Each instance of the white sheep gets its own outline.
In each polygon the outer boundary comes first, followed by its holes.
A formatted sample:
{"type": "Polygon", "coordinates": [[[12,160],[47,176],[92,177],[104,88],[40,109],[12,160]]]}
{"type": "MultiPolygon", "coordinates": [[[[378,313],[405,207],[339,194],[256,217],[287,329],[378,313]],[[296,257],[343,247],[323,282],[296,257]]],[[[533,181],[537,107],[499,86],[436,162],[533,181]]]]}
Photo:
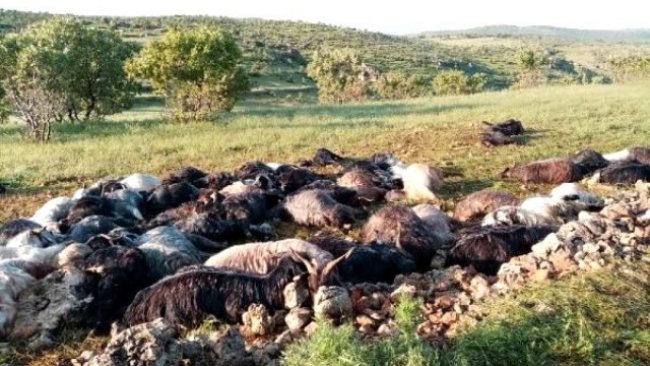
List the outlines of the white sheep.
{"type": "Polygon", "coordinates": [[[425,164],[417,164],[412,164],[405,168],[400,165],[392,166],[391,171],[394,176],[402,180],[404,187],[404,191],[408,200],[428,200],[437,199],[433,191],[439,189],[443,183],[443,173],[438,169],[425,164]]]}
{"type": "Polygon", "coordinates": [[[515,206],[502,206],[497,209],[487,214],[484,218],[481,225],[485,227],[490,226],[510,226],[519,224],[531,227],[532,226],[554,226],[558,225],[558,221],[546,215],[541,215],[537,212],[533,212],[523,208],[515,206]]]}
{"type": "Polygon", "coordinates": [[[209,258],[205,263],[206,266],[235,270],[253,274],[266,274],[272,271],[281,260],[282,255],[289,255],[294,251],[312,262],[316,268],[324,268],[326,264],[334,259],[331,254],[315,245],[300,239],[286,239],[274,242],[252,243],[233,246],[218,253],[209,258]]]}
{"type": "Polygon", "coordinates": [[[66,217],[70,209],[75,203],[77,199],[62,196],[51,199],[38,209],[30,219],[31,220],[50,230],[57,230],[57,223],[62,219],[66,217]]]}
{"type": "Polygon", "coordinates": [[[162,184],[161,180],[155,176],[146,174],[136,173],[137,174],[132,174],[119,181],[126,187],[126,188],[137,192],[141,192],[143,191],[148,192],[153,190],[162,184]]]}
{"type": "Polygon", "coordinates": [[[0,261],[0,335],[5,336],[9,333],[13,325],[17,311],[16,303],[16,299],[19,294],[33,284],[41,274],[37,273],[41,265],[20,259],[4,259],[0,261]]]}

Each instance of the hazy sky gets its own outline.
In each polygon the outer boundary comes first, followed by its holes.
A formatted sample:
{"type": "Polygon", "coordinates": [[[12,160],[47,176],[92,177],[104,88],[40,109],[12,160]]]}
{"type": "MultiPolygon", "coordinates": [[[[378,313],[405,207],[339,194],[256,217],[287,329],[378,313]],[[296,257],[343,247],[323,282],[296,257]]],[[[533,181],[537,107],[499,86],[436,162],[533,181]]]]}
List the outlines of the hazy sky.
{"type": "Polygon", "coordinates": [[[151,0],[147,1],[129,0],[0,0],[0,8],[84,15],[100,15],[147,16],[184,14],[191,15],[211,15],[235,17],[254,17],[268,19],[300,20],[310,22],[320,22],[396,34],[414,33],[429,30],[460,29],[484,25],[502,24],[525,25],[549,25],[574,28],[599,29],[650,28],[650,3],[646,0],[454,0],[391,0],[362,1],[354,0],[220,0],[151,0]]]}

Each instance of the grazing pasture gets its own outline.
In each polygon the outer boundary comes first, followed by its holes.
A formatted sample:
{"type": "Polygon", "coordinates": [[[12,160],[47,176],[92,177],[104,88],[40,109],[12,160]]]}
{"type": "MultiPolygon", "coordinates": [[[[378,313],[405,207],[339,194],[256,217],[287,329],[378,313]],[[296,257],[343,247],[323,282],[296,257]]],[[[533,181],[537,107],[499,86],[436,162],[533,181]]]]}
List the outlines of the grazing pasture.
{"type": "Polygon", "coordinates": [[[187,124],[163,123],[162,104],[156,97],[142,96],[132,110],[97,121],[57,124],[53,141],[47,144],[32,143],[21,136],[21,125],[9,123],[0,126],[0,180],[9,186],[9,192],[1,197],[0,221],[31,213],[51,195],[71,192],[74,188],[102,177],[144,172],[160,175],[185,165],[197,166],[207,171],[232,169],[249,160],[292,162],[311,155],[318,147],[326,147],[345,156],[367,156],[379,151],[390,151],[406,162],[427,162],[453,175],[444,189],[443,198],[454,199],[481,188],[500,187],[521,195],[537,188],[502,181],[496,176],[509,164],[567,155],[588,147],[603,152],[617,151],[625,147],[646,144],[650,131],[649,84],[550,87],[519,91],[494,92],[462,97],[437,97],[400,101],[381,101],[342,105],[300,104],[285,100],[275,101],[260,97],[251,97],[216,121],[187,124]],[[527,132],[522,136],[515,136],[516,144],[494,148],[486,148],[480,144],[481,121],[500,121],[511,117],[522,120],[527,132]]]}

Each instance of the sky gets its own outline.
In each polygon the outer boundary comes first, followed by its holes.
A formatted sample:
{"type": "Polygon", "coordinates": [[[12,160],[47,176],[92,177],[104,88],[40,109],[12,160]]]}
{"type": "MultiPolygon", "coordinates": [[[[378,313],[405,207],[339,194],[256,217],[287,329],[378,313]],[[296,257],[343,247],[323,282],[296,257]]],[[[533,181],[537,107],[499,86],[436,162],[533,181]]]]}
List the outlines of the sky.
{"type": "Polygon", "coordinates": [[[363,0],[209,0],[146,0],[0,0],[0,8],[30,11],[83,15],[151,16],[164,15],[209,15],[242,18],[257,18],[283,20],[299,20],[309,22],[318,22],[392,34],[410,34],[432,30],[454,30],[486,25],[504,24],[524,26],[529,25],[543,25],[587,29],[617,29],[650,28],[650,3],[646,0],[468,0],[377,0],[373,1],[363,0]]]}

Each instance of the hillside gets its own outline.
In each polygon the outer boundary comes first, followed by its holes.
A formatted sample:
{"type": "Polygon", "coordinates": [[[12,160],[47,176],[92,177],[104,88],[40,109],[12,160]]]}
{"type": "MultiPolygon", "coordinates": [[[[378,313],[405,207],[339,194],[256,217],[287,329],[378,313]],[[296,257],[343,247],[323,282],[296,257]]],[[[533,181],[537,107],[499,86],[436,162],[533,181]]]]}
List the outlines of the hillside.
{"type": "Polygon", "coordinates": [[[527,26],[523,27],[511,25],[492,25],[461,30],[447,31],[437,31],[423,32],[416,35],[422,37],[477,37],[494,36],[503,38],[508,37],[543,38],[558,40],[590,42],[598,41],[611,42],[640,42],[645,43],[650,42],[650,29],[597,30],[592,30],[565,28],[548,26],[527,26]]]}
{"type": "MultiPolygon", "coordinates": [[[[87,22],[119,32],[124,39],[144,43],[158,37],[169,27],[192,27],[202,24],[216,25],[234,34],[244,50],[245,60],[257,86],[254,90],[258,95],[290,99],[309,100],[313,98],[315,89],[313,83],[305,75],[304,68],[314,51],[320,48],[348,48],[357,51],[366,63],[382,72],[398,71],[431,79],[442,70],[459,69],[469,74],[482,73],[487,76],[487,90],[505,89],[511,85],[517,72],[516,53],[520,48],[532,48],[542,53],[547,52],[563,60],[557,68],[550,64],[545,72],[552,83],[580,83],[583,66],[589,69],[587,73],[602,76],[595,80],[607,80],[607,72],[603,65],[594,63],[583,65],[584,55],[578,60],[574,60],[557,49],[553,43],[537,40],[515,43],[498,38],[496,42],[468,48],[466,44],[454,44],[461,38],[402,37],[327,25],[300,22],[194,16],[171,16],[167,17],[79,17],[87,22]]],[[[18,31],[30,23],[54,16],[50,14],[0,10],[0,31],[5,33],[18,31]]],[[[614,55],[618,55],[621,50],[615,49],[614,55]]],[[[602,48],[596,51],[607,52],[602,48]]]]}

